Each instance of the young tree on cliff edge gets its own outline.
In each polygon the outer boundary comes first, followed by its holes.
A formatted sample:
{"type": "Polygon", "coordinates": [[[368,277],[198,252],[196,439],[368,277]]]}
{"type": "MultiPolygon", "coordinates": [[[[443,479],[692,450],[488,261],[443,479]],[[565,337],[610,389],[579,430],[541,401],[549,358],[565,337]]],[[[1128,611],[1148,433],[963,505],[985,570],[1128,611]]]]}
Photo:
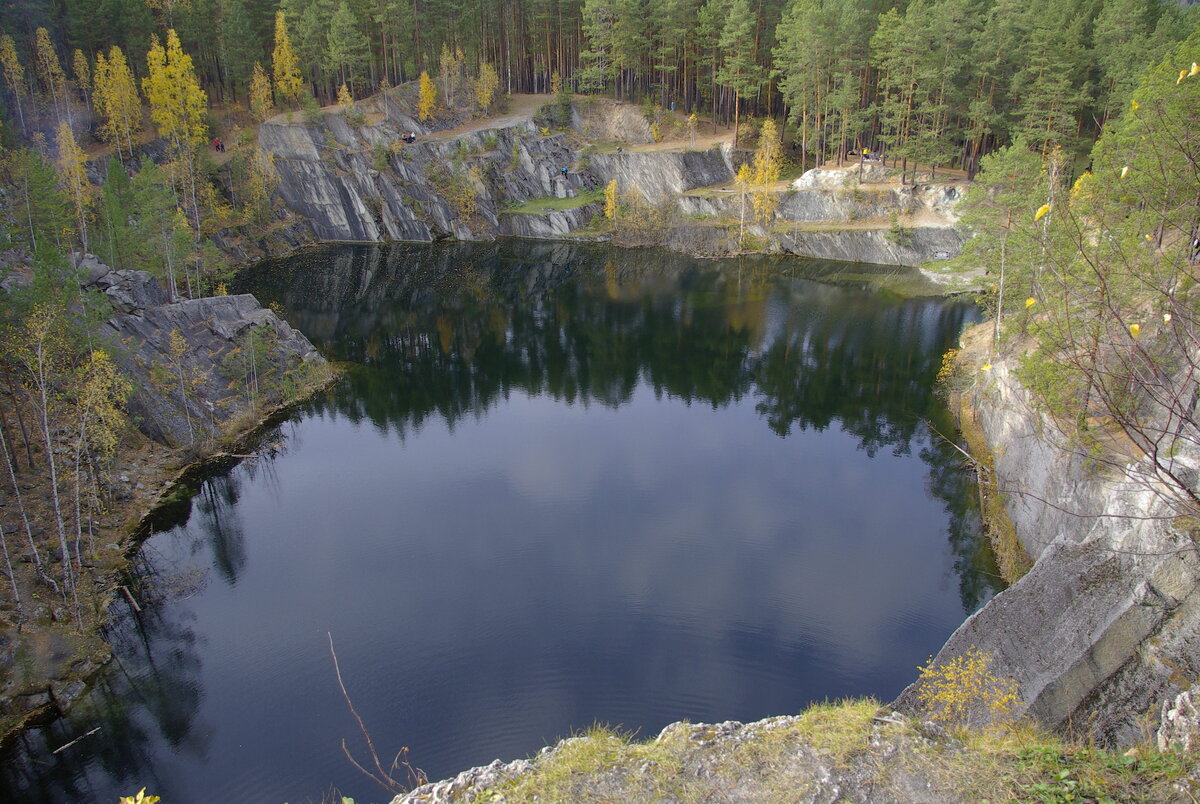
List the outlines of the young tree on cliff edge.
{"type": "Polygon", "coordinates": [[[64,118],[64,109],[66,120],[71,121],[70,101],[66,98],[66,75],[62,68],[56,51],[45,28],[38,27],[35,37],[35,70],[44,92],[51,98],[59,119],[64,118]]]}
{"type": "Polygon", "coordinates": [[[753,181],[756,186],[753,199],[755,218],[764,225],[768,225],[773,217],[780,196],[770,188],[779,179],[782,169],[782,152],[775,122],[768,117],[763,123],[758,146],[753,159],[753,181]]]}
{"type": "Polygon", "coordinates": [[[86,157],[76,142],[69,125],[65,120],[59,124],[56,140],[58,151],[57,167],[60,181],[70,198],[76,214],[76,224],[83,252],[89,251],[88,233],[86,219],[90,198],[88,190],[90,186],[85,169],[86,157]]]}
{"type": "Polygon", "coordinates": [[[1030,149],[1021,137],[1016,142],[981,159],[981,172],[969,189],[961,205],[960,224],[971,234],[956,262],[969,269],[983,267],[989,269],[993,286],[982,297],[983,307],[993,315],[993,360],[1000,343],[1006,306],[1013,303],[1009,300],[1031,298],[1033,265],[1029,261],[1037,256],[1035,215],[1043,200],[1039,190],[1044,172],[1041,157],[1030,149]]]}
{"type": "Polygon", "coordinates": [[[436,85],[426,71],[422,71],[419,78],[418,101],[418,119],[427,120],[431,118],[437,99],[436,85]]]}
{"type": "Polygon", "coordinates": [[[253,66],[252,75],[249,86],[249,102],[252,115],[258,121],[266,121],[274,112],[271,81],[260,63],[256,61],[253,66]]]}

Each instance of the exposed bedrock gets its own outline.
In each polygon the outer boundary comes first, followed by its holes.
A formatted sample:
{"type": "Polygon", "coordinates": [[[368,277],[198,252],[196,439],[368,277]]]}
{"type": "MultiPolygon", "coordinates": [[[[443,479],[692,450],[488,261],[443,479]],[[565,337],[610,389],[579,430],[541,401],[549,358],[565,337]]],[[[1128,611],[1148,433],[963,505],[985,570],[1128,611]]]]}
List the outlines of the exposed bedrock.
{"type": "MultiPolygon", "coordinates": [[[[654,205],[673,206],[691,221],[677,221],[660,239],[668,248],[719,257],[738,251],[730,230],[739,224],[741,202],[733,186],[736,157],[728,143],[705,150],[652,151],[623,149],[598,152],[580,146],[575,134],[548,133],[527,118],[501,118],[494,127],[452,132],[420,133],[415,143],[403,144],[402,133],[422,130],[393,103],[385,120],[353,126],[341,112],[328,112],[302,122],[285,122],[282,116],[259,127],[259,145],[272,156],[280,179],[277,194],[289,211],[305,221],[317,240],[369,242],[491,239],[503,235],[566,239],[592,222],[601,208],[593,204],[532,214],[516,208],[526,201],[550,198],[568,199],[616,181],[622,193],[638,194],[654,205]]],[[[755,230],[761,250],[824,259],[908,265],[955,256],[962,245],[952,215],[962,189],[955,183],[896,186],[887,167],[871,163],[862,170],[811,169],[780,196],[772,225],[755,230]]],[[[573,117],[573,128],[589,137],[635,143],[650,142],[649,129],[641,113],[624,105],[598,102],[573,117]]]]}
{"type": "MultiPolygon", "coordinates": [[[[1046,726],[1091,738],[1103,745],[1126,745],[1145,737],[1156,723],[1162,702],[1186,690],[1200,671],[1200,565],[1190,532],[1177,527],[1163,489],[1144,463],[1134,463],[1125,471],[1102,471],[1072,448],[1003,363],[996,363],[973,406],[994,453],[996,479],[1020,539],[1035,562],[1029,573],[986,605],[955,632],[935,660],[939,665],[976,647],[992,655],[994,672],[1018,680],[1021,698],[1018,713],[1031,715],[1046,726]]],[[[919,682],[907,689],[896,702],[900,709],[920,715],[919,682]]],[[[1196,455],[1175,455],[1175,470],[1195,476],[1196,455]]]]}
{"type": "Polygon", "coordinates": [[[92,255],[83,255],[76,260],[85,273],[85,286],[104,294],[114,313],[101,328],[101,336],[112,348],[114,357],[133,387],[127,410],[140,430],[150,438],[170,446],[185,446],[220,434],[227,424],[251,410],[253,402],[280,401],[285,383],[295,381],[295,373],[325,365],[325,361],[305,337],[248,294],[171,302],[157,279],[142,271],[112,270],[92,255]]]}

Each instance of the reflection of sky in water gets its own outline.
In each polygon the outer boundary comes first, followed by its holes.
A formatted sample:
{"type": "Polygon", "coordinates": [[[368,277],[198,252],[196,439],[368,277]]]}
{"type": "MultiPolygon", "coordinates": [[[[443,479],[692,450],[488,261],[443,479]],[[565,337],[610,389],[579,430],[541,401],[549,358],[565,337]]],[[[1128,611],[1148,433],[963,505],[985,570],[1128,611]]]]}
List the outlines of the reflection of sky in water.
{"type": "MultiPolygon", "coordinates": [[[[523,755],[569,728],[600,720],[655,730],[673,719],[751,718],[799,709],[809,700],[856,693],[894,694],[964,614],[949,579],[944,510],[923,490],[924,472],[913,456],[852,460],[857,440],[833,430],[779,439],[745,401],[718,412],[705,405],[658,404],[644,386],[627,406],[586,410],[516,393],[482,419],[460,418],[452,433],[433,419],[404,441],[343,419],[311,419],[298,427],[292,451],[275,462],[272,483],[247,484],[237,514],[249,539],[246,569],[233,588],[220,585],[194,604],[209,645],[202,686],[222,693],[205,701],[203,723],[273,723],[256,738],[309,755],[303,733],[353,734],[331,682],[324,632],[333,631],[357,706],[370,717],[377,742],[412,745],[428,769],[442,776],[467,764],[523,755]]],[[[317,757],[328,778],[354,782],[337,757],[317,757]]],[[[209,763],[234,748],[217,739],[209,763]]]]}

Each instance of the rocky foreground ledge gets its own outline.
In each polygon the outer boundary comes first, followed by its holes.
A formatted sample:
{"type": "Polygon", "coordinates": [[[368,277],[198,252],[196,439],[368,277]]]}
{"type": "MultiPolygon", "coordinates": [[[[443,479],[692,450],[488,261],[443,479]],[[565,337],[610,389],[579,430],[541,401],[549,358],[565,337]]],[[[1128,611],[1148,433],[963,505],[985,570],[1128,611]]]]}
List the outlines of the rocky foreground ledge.
{"type": "Polygon", "coordinates": [[[769,718],[755,723],[671,724],[652,740],[640,744],[610,730],[598,729],[545,748],[535,758],[474,768],[448,780],[427,784],[394,799],[391,804],[460,804],[464,802],[602,802],[620,804],[651,802],[802,802],[806,804],[920,802],[943,804],[990,801],[1128,801],[1193,802],[1200,789],[1200,769],[1190,748],[1199,733],[1191,692],[1164,707],[1161,749],[1151,743],[1125,755],[1069,746],[1042,732],[1025,728],[952,736],[930,723],[922,724],[868,700],[816,706],[802,715],[769,718]]]}

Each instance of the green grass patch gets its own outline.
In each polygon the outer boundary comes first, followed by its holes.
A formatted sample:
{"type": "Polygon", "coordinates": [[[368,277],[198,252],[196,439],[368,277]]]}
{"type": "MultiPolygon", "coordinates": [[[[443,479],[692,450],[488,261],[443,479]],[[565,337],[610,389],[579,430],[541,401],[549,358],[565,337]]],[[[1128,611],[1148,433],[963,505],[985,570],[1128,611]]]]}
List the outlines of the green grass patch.
{"type": "Polygon", "coordinates": [[[533,199],[506,207],[503,211],[510,214],[543,214],[549,212],[573,209],[589,204],[602,202],[604,192],[602,188],[579,193],[575,197],[567,198],[546,197],[533,199]]]}

